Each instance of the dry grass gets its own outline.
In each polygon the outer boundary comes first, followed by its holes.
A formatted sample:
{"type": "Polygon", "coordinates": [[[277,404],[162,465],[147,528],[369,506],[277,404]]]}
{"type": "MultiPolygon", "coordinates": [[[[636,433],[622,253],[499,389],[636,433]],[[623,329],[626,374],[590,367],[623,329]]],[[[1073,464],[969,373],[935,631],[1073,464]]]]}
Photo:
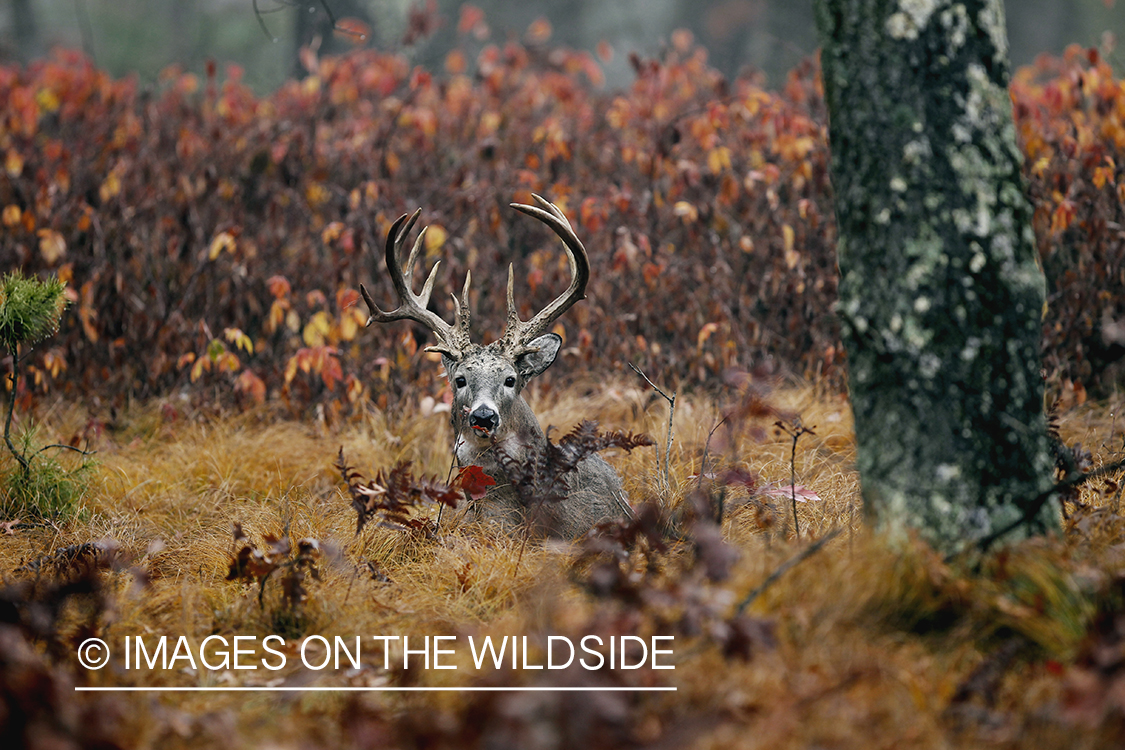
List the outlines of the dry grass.
{"type": "MultiPolygon", "coordinates": [[[[717,633],[740,600],[807,543],[791,539],[790,501],[727,488],[722,534],[739,552],[728,579],[713,584],[692,573],[691,544],[675,542],[667,554],[637,553],[637,576],[649,566],[652,586],[691,588],[666,609],[596,599],[579,584],[588,572],[570,545],[529,543],[463,525],[448,514],[435,540],[371,526],[355,536],[355,517],[333,464],[341,446],[350,464],[369,474],[405,459],[429,475],[446,476],[450,461],[446,415],[414,409],[392,422],[377,414],[331,428],[252,415],[172,419],[173,410],[155,405],[128,413],[97,444],[99,465],[83,514],[65,525],[21,527],[0,538],[0,568],[9,582],[28,578],[17,567],[69,545],[111,537],[151,579],[143,588],[125,571],[107,573],[111,604],[98,615],[97,633],[113,645],[126,635],[189,637],[283,634],[295,641],[302,636],[457,635],[456,671],[383,669],[382,652],[365,647],[363,668],[310,672],[291,666],[281,671],[124,670],[118,662],[99,672],[74,671],[79,684],[143,686],[585,684],[592,674],[474,670],[463,642],[469,636],[625,633],[659,634],[691,600],[718,614],[693,637],[677,634],[674,669],[605,676],[603,684],[677,686],[677,693],[613,694],[314,693],[65,695],[65,699],[95,712],[128,745],[170,747],[359,747],[367,744],[506,747],[627,746],[722,748],[849,747],[1100,746],[1110,730],[1074,722],[1068,710],[1071,670],[1096,605],[1091,593],[1122,569],[1122,522],[1113,495],[1086,488],[1061,540],[1032,542],[980,563],[979,572],[947,564],[920,546],[891,550],[869,537],[861,523],[850,410],[845,398],[803,387],[774,392],[769,400],[815,430],[800,439],[793,470],[819,499],[797,504],[803,541],[845,531],[816,555],[797,565],[753,603],[749,615],[770,634],[753,642],[749,660],[722,654],[717,633]],[[320,541],[320,580],[308,582],[308,599],[296,614],[284,606],[277,577],[268,580],[260,607],[257,586],[227,581],[236,522],[260,545],[266,533],[320,541]],[[982,689],[970,677],[1015,638],[1025,646],[982,689]],[[390,582],[373,581],[368,563],[385,573],[390,582]]],[[[719,427],[721,404],[689,394],[678,398],[667,494],[653,448],[611,456],[633,498],[658,500],[671,512],[698,483],[705,444],[710,475],[743,468],[776,485],[789,485],[791,440],[764,420],[765,440],[755,438],[749,424],[719,427]]],[[[648,432],[663,449],[668,405],[645,388],[621,382],[532,395],[542,421],[565,430],[582,418],[597,418],[605,428],[648,432]]],[[[1062,434],[1094,451],[1095,464],[1114,460],[1124,448],[1115,406],[1086,405],[1061,417],[1062,434]]],[[[62,409],[45,415],[47,438],[65,440],[82,426],[87,415],[62,409]]],[[[77,669],[67,655],[56,657],[64,674],[77,669]]],[[[80,606],[67,621],[82,621],[80,606]]]]}

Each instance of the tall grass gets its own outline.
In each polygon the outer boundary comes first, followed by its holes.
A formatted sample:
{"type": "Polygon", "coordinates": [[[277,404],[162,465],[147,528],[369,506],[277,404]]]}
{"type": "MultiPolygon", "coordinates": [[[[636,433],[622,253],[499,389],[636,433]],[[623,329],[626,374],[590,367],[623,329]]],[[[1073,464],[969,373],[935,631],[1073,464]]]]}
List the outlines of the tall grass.
{"type": "MultiPolygon", "coordinates": [[[[66,695],[65,700],[112,718],[108,735],[125,744],[176,747],[362,747],[380,740],[392,746],[475,747],[659,746],[789,748],[817,746],[872,747],[1097,746],[1114,726],[1102,713],[1083,723],[1070,710],[1100,594],[1125,563],[1116,550],[1125,527],[1111,493],[1087,487],[1069,510],[1066,537],[1026,543],[980,560],[944,561],[920,544],[890,549],[863,529],[850,414],[845,398],[804,386],[771,393],[770,401],[814,429],[798,441],[795,465],[790,466],[791,439],[763,418],[718,427],[727,405],[703,396],[680,395],[670,465],[673,494],[665,499],[653,450],[610,456],[635,503],[659,502],[671,517],[698,487],[723,506],[722,535],[736,555],[727,577],[710,580],[697,562],[702,544],[682,527],[662,551],[642,544],[621,560],[579,554],[582,546],[505,536],[446,513],[432,539],[370,524],[356,536],[355,516],[333,463],[339,449],[365,474],[409,458],[417,471],[444,478],[450,467],[448,415],[410,408],[394,422],[375,412],[333,428],[276,419],[267,414],[185,415],[157,404],[120,416],[102,437],[83,516],[0,536],[0,567],[9,581],[27,580],[28,563],[71,545],[111,537],[128,561],[101,574],[108,603],[104,609],[63,608],[56,643],[94,632],[112,643],[126,635],[206,637],[210,635],[359,636],[524,636],[541,645],[548,635],[675,634],[675,670],[628,673],[474,669],[464,646],[450,660],[458,670],[403,669],[401,648],[365,650],[362,668],[304,670],[78,669],[66,649],[48,659],[53,668],[79,684],[111,686],[664,685],[678,688],[671,694],[438,693],[284,694],[66,695]],[[239,547],[237,523],[255,548],[266,549],[268,536],[318,540],[317,578],[304,578],[304,597],[289,600],[281,571],[261,585],[227,579],[239,547]],[[807,545],[838,528],[839,536],[767,587],[741,619],[733,616],[738,602],[807,545]],[[790,496],[761,491],[788,485],[791,469],[806,493],[797,506],[803,542],[792,539],[790,496]],[[591,578],[608,563],[636,593],[600,595],[591,578]],[[713,481],[734,469],[758,474],[756,489],[713,481]]],[[[631,382],[531,393],[540,420],[563,431],[586,417],[608,428],[663,434],[668,404],[631,382]]],[[[1086,405],[1062,416],[1063,438],[1090,447],[1097,461],[1110,460],[1123,446],[1110,406],[1086,405]]],[[[63,442],[92,415],[62,410],[47,424],[63,442]]]]}

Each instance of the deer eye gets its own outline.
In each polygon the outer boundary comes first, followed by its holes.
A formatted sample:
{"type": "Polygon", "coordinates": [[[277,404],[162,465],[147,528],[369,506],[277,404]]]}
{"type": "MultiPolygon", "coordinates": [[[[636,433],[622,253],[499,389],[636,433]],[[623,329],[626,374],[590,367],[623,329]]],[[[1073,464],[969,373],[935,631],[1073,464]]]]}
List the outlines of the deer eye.
{"type": "Polygon", "coordinates": [[[467,382],[465,376],[458,376],[455,380],[455,387],[462,388],[466,386],[467,382]]]}
{"type": "Polygon", "coordinates": [[[514,387],[516,382],[515,376],[508,376],[503,383],[507,387],[514,387]]]}

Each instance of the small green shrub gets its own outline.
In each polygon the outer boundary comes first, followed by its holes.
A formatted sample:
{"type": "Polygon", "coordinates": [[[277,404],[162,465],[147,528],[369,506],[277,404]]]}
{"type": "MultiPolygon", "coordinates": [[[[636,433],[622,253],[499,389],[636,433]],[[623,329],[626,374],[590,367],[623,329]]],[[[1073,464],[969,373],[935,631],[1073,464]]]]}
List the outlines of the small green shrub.
{"type": "Polygon", "coordinates": [[[93,466],[92,462],[85,460],[76,468],[69,469],[53,458],[41,457],[29,463],[29,467],[26,471],[17,466],[0,474],[0,518],[8,520],[20,519],[26,522],[67,520],[75,516],[81,507],[81,503],[89,489],[89,473],[93,466]]]}
{"type": "Polygon", "coordinates": [[[56,277],[51,277],[44,281],[24,277],[18,270],[4,276],[0,283],[0,344],[15,356],[20,345],[31,346],[57,332],[67,301],[64,294],[65,284],[56,277]]]}
{"type": "Polygon", "coordinates": [[[32,431],[26,431],[21,448],[14,446],[11,437],[12,417],[17,396],[21,347],[30,347],[55,333],[67,304],[65,284],[53,276],[42,281],[25,277],[18,270],[0,278],[0,345],[12,354],[13,366],[8,378],[10,386],[3,434],[5,445],[19,466],[0,475],[0,489],[4,493],[0,501],[0,515],[8,519],[43,520],[57,520],[71,517],[77,509],[87,486],[84,475],[91,464],[85,460],[77,469],[69,470],[53,459],[39,456],[43,449],[32,451],[32,431]]]}

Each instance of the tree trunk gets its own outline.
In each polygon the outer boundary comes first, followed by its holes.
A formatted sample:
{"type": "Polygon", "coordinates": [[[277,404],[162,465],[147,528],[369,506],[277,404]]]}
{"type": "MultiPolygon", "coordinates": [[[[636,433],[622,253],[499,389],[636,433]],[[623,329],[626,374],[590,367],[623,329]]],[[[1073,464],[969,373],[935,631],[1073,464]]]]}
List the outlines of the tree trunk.
{"type": "MultiPolygon", "coordinates": [[[[1007,87],[1009,76],[1002,0],[816,0],[824,83],[829,112],[840,275],[838,311],[847,354],[857,439],[857,458],[868,520],[896,537],[912,528],[943,551],[953,551],[1020,520],[1035,498],[1051,486],[1051,461],[1042,404],[1039,337],[1046,286],[1037,260],[1007,87]]],[[[1059,525],[1056,505],[1046,502],[1022,528],[1023,533],[1042,533],[1059,525]]]]}

